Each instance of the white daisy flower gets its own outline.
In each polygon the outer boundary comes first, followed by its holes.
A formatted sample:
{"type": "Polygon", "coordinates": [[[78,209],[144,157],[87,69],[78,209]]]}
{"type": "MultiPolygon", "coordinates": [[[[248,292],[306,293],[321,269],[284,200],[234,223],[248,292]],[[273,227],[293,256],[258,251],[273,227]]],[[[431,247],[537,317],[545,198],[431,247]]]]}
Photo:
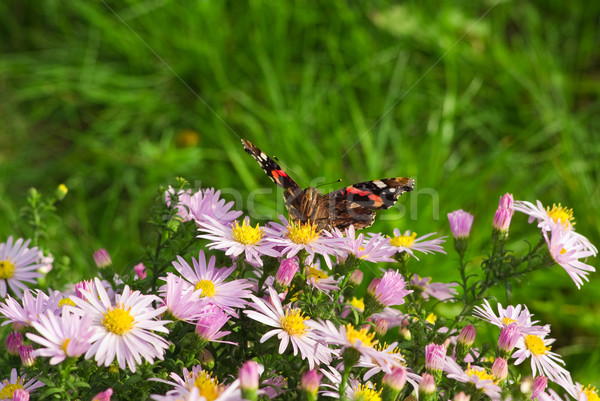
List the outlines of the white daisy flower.
{"type": "Polygon", "coordinates": [[[331,256],[340,256],[344,254],[340,247],[344,240],[339,238],[335,238],[330,235],[322,235],[323,233],[317,230],[317,226],[309,223],[304,224],[300,224],[293,222],[289,222],[281,215],[280,220],[283,224],[271,223],[270,227],[265,228],[269,235],[266,239],[281,247],[281,254],[287,258],[291,258],[303,250],[309,253],[304,263],[312,264],[316,254],[321,254],[330,270],[332,266],[331,256]]]}
{"type": "Polygon", "coordinates": [[[538,226],[543,232],[548,231],[552,231],[553,226],[560,223],[565,230],[571,232],[576,242],[583,247],[586,251],[590,251],[595,256],[598,252],[596,247],[584,236],[575,232],[574,227],[575,223],[574,221],[573,210],[560,205],[553,204],[552,208],[548,207],[544,208],[543,204],[538,199],[535,205],[527,201],[514,201],[513,210],[529,215],[528,222],[530,223],[537,219],[538,226]]]}
{"type": "Polygon", "coordinates": [[[260,228],[258,224],[253,228],[249,223],[249,217],[245,218],[241,225],[236,221],[230,225],[223,225],[218,221],[207,216],[204,222],[199,223],[199,231],[205,233],[198,235],[198,238],[206,239],[210,241],[208,245],[208,249],[218,249],[224,251],[227,256],[236,257],[243,253],[247,262],[254,266],[263,266],[261,256],[265,255],[273,257],[279,257],[281,253],[274,249],[275,245],[266,239],[264,229],[260,228]]]}
{"type": "Polygon", "coordinates": [[[522,334],[546,335],[550,330],[549,325],[541,326],[535,325],[540,321],[532,321],[533,314],[531,314],[526,306],[520,304],[515,307],[509,305],[505,310],[500,303],[497,304],[498,312],[498,317],[494,312],[488,301],[484,299],[484,304],[480,306],[475,306],[473,314],[474,316],[487,321],[500,328],[506,327],[513,323],[517,323],[522,334]]]}
{"type": "Polygon", "coordinates": [[[517,342],[516,349],[512,356],[515,360],[515,365],[522,364],[527,358],[531,358],[531,364],[532,374],[534,377],[538,374],[543,375],[556,382],[565,380],[570,381],[570,373],[560,365],[565,365],[559,354],[550,351],[551,347],[550,345],[556,341],[548,337],[529,334],[524,336],[517,342]]]}
{"type": "Polygon", "coordinates": [[[36,270],[46,267],[46,263],[41,263],[42,254],[37,247],[28,248],[30,240],[24,241],[21,237],[15,242],[11,235],[6,242],[0,243],[0,298],[6,297],[8,286],[18,298],[21,298],[22,292],[28,288],[24,283],[35,283],[37,279],[44,275],[36,270]]]}
{"type": "Polygon", "coordinates": [[[69,297],[77,307],[64,307],[90,319],[90,324],[94,331],[91,339],[92,345],[85,355],[86,360],[94,356],[97,363],[108,367],[116,358],[121,369],[128,367],[132,372],[136,372],[136,365],[142,363],[142,357],[152,364],[155,358],[162,360],[165,351],[169,346],[169,342],[153,331],[168,333],[168,329],[164,326],[171,321],[154,320],[166,310],[166,306],[155,309],[150,304],[161,299],[156,296],[144,295],[137,291],[131,291],[129,286],[125,286],[122,294],[116,294],[114,306],[99,279],[95,278],[95,285],[99,298],[87,292],[82,293],[86,300],[73,296],[69,297]]]}
{"type": "Polygon", "coordinates": [[[593,251],[583,246],[577,237],[573,235],[573,231],[565,230],[560,221],[557,223],[551,223],[549,226],[549,231],[544,231],[543,235],[546,241],[550,254],[556,263],[563,267],[575,283],[578,289],[583,285],[583,280],[589,281],[587,275],[591,272],[597,271],[593,266],[583,263],[580,259],[589,257],[595,255],[593,251]]]}
{"type": "Polygon", "coordinates": [[[172,261],[173,265],[183,278],[191,284],[195,290],[202,289],[201,297],[206,299],[211,303],[220,307],[228,311],[233,311],[233,308],[243,308],[247,303],[246,299],[252,294],[248,289],[252,287],[252,283],[245,279],[241,279],[225,281],[230,274],[235,270],[235,266],[219,269],[215,267],[216,256],[212,255],[207,265],[204,252],[200,250],[198,259],[192,258],[193,268],[180,256],[177,257],[177,261],[172,261]]]}
{"type": "Polygon", "coordinates": [[[495,382],[495,377],[483,368],[469,365],[467,369],[463,370],[453,358],[447,355],[443,369],[446,373],[447,377],[464,383],[471,383],[476,389],[481,389],[492,401],[501,400],[501,389],[495,382]]]}
{"type": "Polygon", "coordinates": [[[260,343],[264,342],[275,335],[280,339],[279,352],[281,355],[287,348],[290,342],[293,348],[293,354],[296,356],[299,350],[302,359],[307,359],[309,364],[310,370],[321,363],[329,363],[331,360],[331,351],[327,348],[317,342],[317,335],[312,330],[309,325],[312,321],[307,318],[299,308],[283,308],[279,295],[272,287],[269,287],[270,303],[254,296],[250,296],[253,301],[249,306],[256,310],[245,310],[244,313],[250,318],[261,322],[274,328],[262,336],[260,343]]]}
{"type": "Polygon", "coordinates": [[[397,253],[406,252],[418,260],[419,260],[415,255],[414,251],[418,251],[426,254],[438,252],[441,253],[446,253],[441,245],[445,242],[446,236],[432,239],[427,239],[436,234],[437,233],[431,233],[418,237],[416,232],[407,231],[402,234],[399,229],[395,228],[393,232],[395,237],[389,239],[390,245],[395,248],[397,253]]]}
{"type": "Polygon", "coordinates": [[[30,340],[39,344],[43,347],[35,349],[35,356],[50,357],[50,364],[55,365],[61,362],[68,357],[78,357],[88,351],[91,345],[91,338],[93,334],[93,330],[88,319],[72,313],[72,311],[66,310],[59,317],[50,312],[44,315],[39,316],[38,321],[32,322],[32,326],[40,334],[28,333],[26,335],[30,340]]]}

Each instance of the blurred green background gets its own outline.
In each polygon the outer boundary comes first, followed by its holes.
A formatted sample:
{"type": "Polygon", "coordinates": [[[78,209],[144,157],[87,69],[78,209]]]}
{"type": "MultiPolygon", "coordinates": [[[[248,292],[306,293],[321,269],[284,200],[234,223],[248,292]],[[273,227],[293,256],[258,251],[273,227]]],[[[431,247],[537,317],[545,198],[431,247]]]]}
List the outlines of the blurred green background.
{"type": "MultiPolygon", "coordinates": [[[[577,230],[599,245],[600,99],[599,2],[577,1],[324,1],[118,1],[7,0],[0,4],[0,238],[30,234],[19,213],[31,185],[48,194],[64,182],[71,192],[58,206],[59,219],[49,222],[50,237],[42,242],[57,258],[70,257],[73,281],[90,276],[93,250],[107,247],[116,265],[127,266],[139,256],[141,246],[149,240],[148,216],[159,186],[171,183],[180,175],[197,185],[220,187],[239,208],[250,208],[259,222],[280,214],[284,203],[258,165],[243,151],[239,138],[248,138],[309,183],[331,182],[341,177],[345,184],[384,177],[411,176],[417,180],[417,190],[391,210],[380,212],[374,230],[390,233],[394,227],[424,233],[450,234],[445,214],[460,207],[475,214],[470,256],[476,259],[488,252],[492,218],[500,195],[511,191],[517,199],[565,204],[574,209],[577,230]]],[[[596,273],[580,292],[560,267],[532,274],[529,281],[515,285],[511,303],[525,302],[541,321],[552,324],[552,334],[559,339],[552,350],[562,354],[578,382],[600,385],[600,282],[596,273]]],[[[455,254],[422,257],[418,269],[437,280],[457,280],[455,254]]],[[[520,214],[513,219],[512,236],[537,241],[537,229],[520,214]]],[[[513,242],[511,249],[526,249],[525,242],[513,242]]],[[[324,190],[338,188],[344,184],[330,184],[324,190]]],[[[505,294],[498,292],[499,301],[506,303],[505,294]]]]}

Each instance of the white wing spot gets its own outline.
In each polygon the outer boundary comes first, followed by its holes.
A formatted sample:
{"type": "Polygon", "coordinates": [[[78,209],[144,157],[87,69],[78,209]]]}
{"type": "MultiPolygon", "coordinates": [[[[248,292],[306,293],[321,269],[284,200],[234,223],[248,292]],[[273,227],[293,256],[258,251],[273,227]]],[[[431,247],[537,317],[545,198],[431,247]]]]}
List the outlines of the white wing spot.
{"type": "Polygon", "coordinates": [[[376,180],[377,181],[373,181],[373,182],[377,187],[381,189],[386,188],[386,183],[385,185],[382,181],[376,180]]]}

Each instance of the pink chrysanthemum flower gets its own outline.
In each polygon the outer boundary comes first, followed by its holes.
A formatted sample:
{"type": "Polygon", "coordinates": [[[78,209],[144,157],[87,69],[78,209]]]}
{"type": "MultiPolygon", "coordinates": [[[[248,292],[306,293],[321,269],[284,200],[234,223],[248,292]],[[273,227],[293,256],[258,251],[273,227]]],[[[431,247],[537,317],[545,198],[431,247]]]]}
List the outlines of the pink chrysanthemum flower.
{"type": "Polygon", "coordinates": [[[245,298],[249,298],[252,292],[247,289],[252,287],[252,283],[245,279],[241,279],[225,281],[230,274],[235,270],[235,266],[219,269],[215,268],[215,255],[211,256],[207,265],[204,252],[200,250],[198,259],[192,258],[193,270],[190,266],[182,257],[178,256],[176,261],[171,262],[180,275],[193,286],[195,290],[202,289],[201,297],[206,298],[209,302],[222,308],[228,311],[233,311],[233,308],[243,308],[247,303],[245,298]]]}
{"type": "Polygon", "coordinates": [[[595,255],[593,251],[582,246],[578,238],[573,235],[573,231],[564,230],[563,226],[560,221],[557,223],[550,223],[549,227],[549,231],[544,231],[543,235],[547,243],[550,254],[556,263],[560,265],[568,274],[575,283],[578,289],[583,285],[583,280],[589,281],[587,275],[591,272],[597,271],[593,266],[581,262],[580,259],[595,255]]]}
{"type": "Polygon", "coordinates": [[[584,250],[589,251],[595,256],[598,252],[596,247],[584,236],[574,231],[574,221],[573,210],[563,206],[554,204],[552,208],[548,207],[544,208],[543,204],[537,199],[536,204],[526,201],[514,201],[513,210],[529,215],[529,224],[537,219],[538,227],[544,231],[552,231],[553,226],[557,224],[561,224],[565,231],[571,232],[574,238],[575,243],[579,244],[584,250]]]}
{"type": "Polygon", "coordinates": [[[70,310],[65,310],[60,317],[57,316],[50,312],[44,315],[40,315],[38,321],[32,323],[33,328],[40,334],[27,333],[27,338],[39,344],[44,348],[38,348],[35,352],[35,356],[50,357],[50,364],[55,365],[61,362],[68,357],[78,357],[88,351],[91,345],[91,339],[93,332],[89,320],[80,316],[73,314],[70,310]]]}
{"type": "Polygon", "coordinates": [[[44,386],[44,383],[38,381],[34,378],[26,381],[26,375],[19,376],[16,368],[12,368],[10,378],[6,379],[0,381],[0,400],[12,400],[15,390],[25,390],[30,393],[39,388],[44,386]]]}
{"type": "Polygon", "coordinates": [[[374,279],[371,285],[369,286],[368,291],[381,306],[386,307],[405,304],[404,297],[414,291],[410,290],[405,290],[406,282],[401,274],[393,270],[389,270],[383,275],[381,279],[374,279]]]}
{"type": "Polygon", "coordinates": [[[408,230],[402,234],[399,229],[395,228],[393,232],[395,237],[390,238],[389,241],[390,245],[399,253],[406,252],[418,260],[414,252],[415,250],[426,254],[438,252],[441,253],[446,253],[441,245],[445,242],[446,236],[432,239],[425,240],[437,233],[430,233],[417,238],[417,233],[408,231],[408,230]]]}
{"type": "MultiPolygon", "coordinates": [[[[207,217],[214,219],[224,225],[228,225],[242,214],[242,211],[230,210],[234,203],[233,201],[227,203],[220,198],[221,190],[215,191],[213,187],[206,189],[200,189],[192,195],[190,191],[178,191],[178,202],[175,207],[179,216],[185,221],[194,220],[196,223],[205,222],[207,217]]],[[[170,205],[170,200],[174,193],[174,189],[170,188],[165,194],[167,204],[170,205]]]]}
{"type": "Polygon", "coordinates": [[[190,370],[183,368],[183,373],[182,377],[173,372],[169,375],[174,381],[170,381],[159,379],[150,379],[152,380],[168,384],[174,387],[173,390],[168,391],[165,396],[153,395],[153,399],[159,401],[173,401],[182,399],[187,400],[196,400],[196,398],[189,398],[192,392],[198,391],[199,401],[211,400],[212,401],[243,401],[239,385],[239,380],[236,380],[228,386],[220,383],[218,379],[210,372],[203,369],[200,365],[196,365],[190,370]]]}
{"type": "Polygon", "coordinates": [[[445,302],[447,300],[452,301],[457,294],[455,287],[459,284],[455,283],[445,283],[431,282],[431,277],[426,277],[422,278],[418,275],[414,274],[410,281],[410,285],[418,288],[422,291],[421,296],[426,300],[432,297],[445,302]]]}
{"type": "Polygon", "coordinates": [[[167,306],[167,311],[174,317],[179,320],[190,322],[197,320],[203,313],[204,309],[208,303],[207,299],[201,298],[202,290],[196,290],[185,280],[169,272],[166,278],[161,278],[167,282],[159,290],[160,295],[163,299],[163,304],[167,306]]]}
{"type": "Polygon", "coordinates": [[[303,224],[298,224],[294,222],[289,222],[282,216],[279,217],[282,224],[272,222],[265,230],[268,234],[268,240],[281,247],[281,254],[288,258],[295,256],[304,249],[308,254],[305,263],[312,264],[316,254],[322,255],[328,267],[332,270],[332,265],[331,256],[341,256],[343,252],[340,247],[344,240],[326,235],[317,230],[317,226],[309,223],[303,224]]]}
{"type": "Polygon", "coordinates": [[[474,316],[487,321],[496,326],[502,328],[516,322],[518,324],[522,334],[526,334],[543,335],[547,334],[550,330],[548,325],[544,326],[537,326],[538,321],[532,321],[531,319],[533,315],[529,312],[527,307],[519,304],[515,307],[509,305],[505,310],[500,303],[497,304],[498,310],[498,317],[493,311],[488,301],[484,299],[484,304],[481,306],[475,306],[473,314],[474,316]]]}
{"type": "Polygon", "coordinates": [[[10,288],[17,298],[21,298],[22,292],[28,288],[24,283],[35,283],[37,278],[44,276],[37,269],[44,267],[40,262],[40,252],[37,247],[28,248],[30,240],[25,241],[20,237],[15,243],[12,236],[9,236],[8,240],[0,244],[0,298],[6,297],[7,293],[7,288],[10,288]]]}
{"type": "Polygon", "coordinates": [[[37,321],[39,316],[48,312],[58,314],[60,309],[60,303],[62,299],[62,294],[58,291],[52,292],[49,296],[40,290],[35,290],[35,297],[28,288],[23,294],[22,300],[22,305],[16,300],[9,296],[5,299],[5,303],[0,303],[0,314],[7,318],[1,325],[5,325],[11,323],[17,327],[23,327],[30,326],[32,322],[37,321]]]}
{"type": "Polygon", "coordinates": [[[565,364],[558,354],[550,351],[552,343],[556,340],[542,336],[529,334],[524,336],[517,342],[516,350],[511,357],[516,358],[515,365],[522,364],[527,358],[531,358],[531,363],[532,375],[535,377],[538,372],[543,375],[556,382],[570,379],[570,373],[561,366],[565,364]]]}
{"type": "Polygon", "coordinates": [[[225,341],[219,341],[219,339],[232,332],[229,331],[220,331],[229,320],[231,316],[215,305],[208,305],[204,310],[196,322],[196,333],[203,340],[211,342],[225,342],[230,344],[237,345],[236,343],[225,341]]]}
{"type": "Polygon", "coordinates": [[[168,333],[168,329],[164,326],[171,321],[154,320],[168,308],[165,306],[154,309],[151,304],[161,299],[156,296],[142,294],[138,291],[131,291],[129,286],[125,286],[122,294],[117,294],[114,305],[110,300],[99,279],[95,278],[95,285],[99,298],[89,293],[83,293],[87,300],[80,299],[74,296],[70,298],[77,307],[64,307],[90,319],[90,325],[94,331],[91,339],[92,345],[85,355],[86,360],[94,355],[98,365],[109,366],[116,358],[121,369],[128,367],[132,372],[136,372],[136,365],[142,363],[142,357],[152,364],[155,358],[162,360],[165,350],[169,347],[169,343],[162,337],[154,332],[168,333]]]}
{"type": "Polygon", "coordinates": [[[495,382],[496,378],[491,374],[487,372],[484,368],[469,365],[467,369],[463,370],[452,357],[446,357],[446,358],[443,370],[447,373],[447,377],[463,383],[471,383],[476,389],[481,389],[492,401],[501,400],[501,389],[495,382]]]}
{"type": "Polygon", "coordinates": [[[260,343],[264,342],[275,335],[280,339],[279,353],[282,354],[287,348],[290,342],[293,348],[293,354],[297,355],[299,350],[302,359],[307,359],[310,369],[321,363],[328,363],[332,360],[330,350],[317,342],[317,336],[309,326],[312,321],[298,308],[283,308],[279,295],[272,287],[269,287],[270,302],[266,302],[258,297],[251,296],[253,302],[249,306],[255,310],[245,310],[244,313],[250,318],[275,328],[262,336],[260,343]]]}
{"type": "Polygon", "coordinates": [[[314,330],[315,330],[321,341],[330,345],[341,346],[341,352],[347,348],[352,348],[359,352],[361,356],[372,359],[380,366],[396,366],[398,357],[376,347],[379,341],[375,339],[375,332],[369,332],[368,326],[356,330],[352,324],[343,325],[338,328],[330,321],[319,322],[315,321],[310,321],[306,324],[314,330]]]}
{"type": "Polygon", "coordinates": [[[454,238],[463,239],[469,237],[474,217],[469,213],[460,209],[447,214],[450,225],[451,230],[454,238]]]}
{"type": "Polygon", "coordinates": [[[261,256],[265,255],[273,257],[279,257],[280,253],[274,249],[275,244],[269,241],[265,236],[264,228],[260,228],[258,224],[254,228],[249,224],[249,220],[246,216],[241,225],[236,221],[229,226],[223,225],[218,221],[207,216],[204,222],[199,223],[199,232],[205,232],[197,237],[209,240],[208,248],[222,250],[227,256],[236,257],[243,253],[247,262],[255,266],[262,266],[262,261],[261,256]]]}
{"type": "Polygon", "coordinates": [[[362,233],[357,236],[354,226],[352,225],[347,228],[343,232],[336,228],[331,233],[333,238],[337,238],[342,240],[339,245],[339,249],[345,253],[354,255],[356,258],[375,263],[380,262],[395,262],[391,257],[397,250],[391,247],[381,234],[371,234],[370,238],[366,238],[362,233]]]}

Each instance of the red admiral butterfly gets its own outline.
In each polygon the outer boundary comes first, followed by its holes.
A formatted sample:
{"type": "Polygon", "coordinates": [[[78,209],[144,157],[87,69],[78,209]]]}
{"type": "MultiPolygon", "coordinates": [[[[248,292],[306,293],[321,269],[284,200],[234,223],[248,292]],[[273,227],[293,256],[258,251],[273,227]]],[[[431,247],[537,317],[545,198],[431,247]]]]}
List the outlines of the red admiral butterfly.
{"type": "Polygon", "coordinates": [[[316,188],[310,187],[303,190],[277,163],[249,141],[241,139],[246,152],[253,156],[273,182],[285,189],[284,196],[286,205],[291,219],[300,223],[309,222],[316,225],[318,230],[333,228],[343,229],[351,225],[358,229],[366,228],[373,224],[375,217],[374,210],[391,208],[403,193],[414,190],[414,180],[410,178],[398,177],[358,183],[327,194],[321,194],[316,188]]]}

